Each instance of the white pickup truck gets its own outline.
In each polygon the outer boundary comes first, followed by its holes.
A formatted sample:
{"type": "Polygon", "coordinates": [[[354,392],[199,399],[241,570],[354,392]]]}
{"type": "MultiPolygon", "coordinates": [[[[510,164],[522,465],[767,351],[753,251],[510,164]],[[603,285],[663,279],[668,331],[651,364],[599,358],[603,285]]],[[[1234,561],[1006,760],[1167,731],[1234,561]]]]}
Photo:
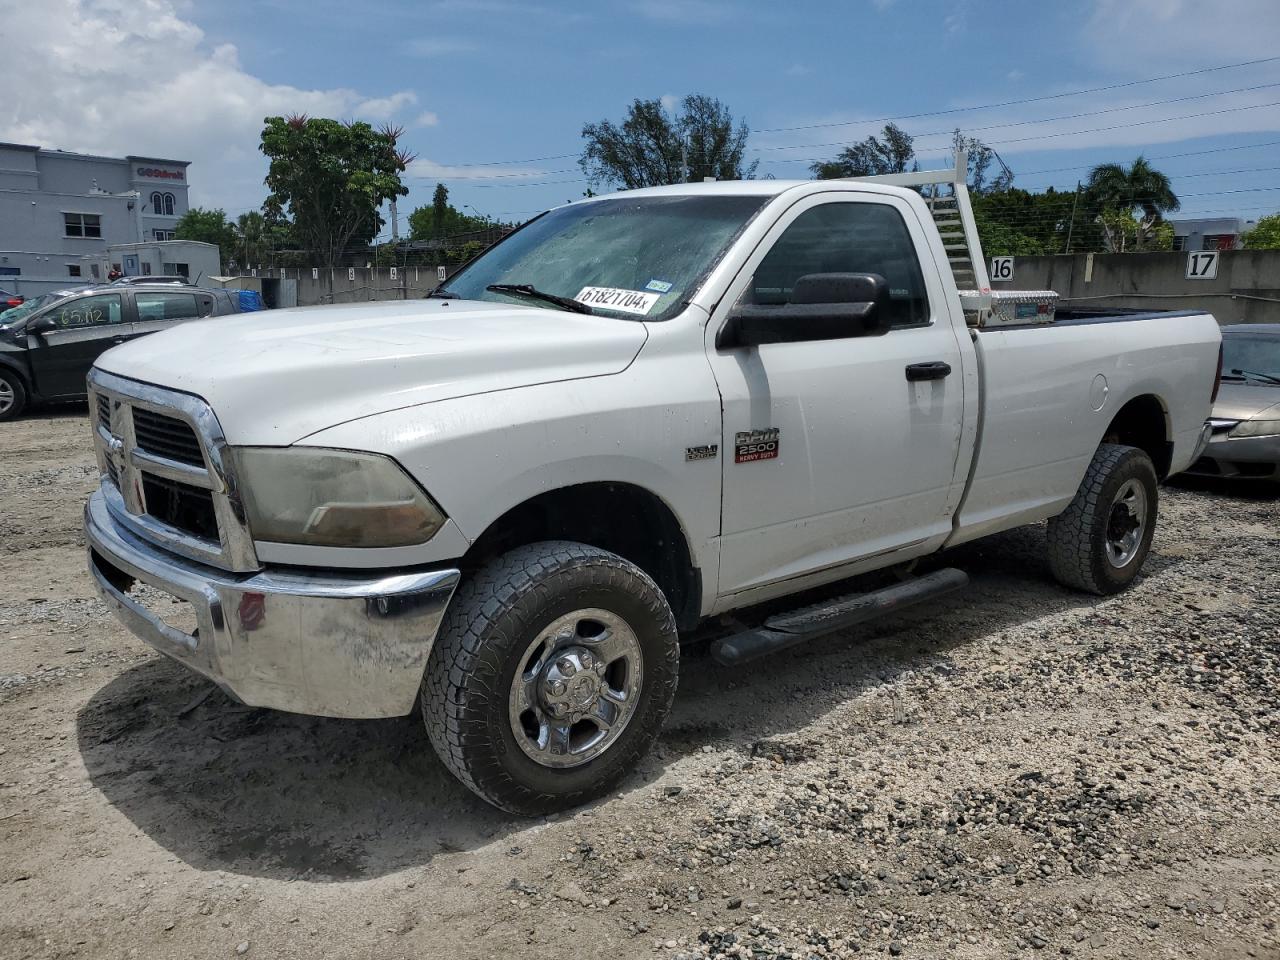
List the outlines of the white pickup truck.
{"type": "Polygon", "coordinates": [[[965,574],[945,568],[868,593],[776,601],[869,571],[896,566],[1002,530],[1047,519],[1050,569],[1064,585],[1100,594],[1122,590],[1140,571],[1156,528],[1158,482],[1193,463],[1205,443],[1221,348],[1218,324],[1207,313],[1053,313],[1052,302],[995,312],[961,177],[948,201],[921,196],[925,175],[890,182],[721,182],[639,190],[569,204],[539,216],[467,266],[427,300],[304,308],[191,324],[108,351],[90,374],[91,412],[102,485],[85,507],[90,569],[103,596],[139,637],[251,705],[336,717],[400,717],[420,705],[431,741],[451,771],[483,798],[505,810],[534,815],[600,796],[629,771],[657,737],[675,694],[680,642],[714,625],[712,652],[721,663],[737,663],[961,586],[965,574]],[[195,630],[180,625],[156,591],[189,604],[195,630]]]}

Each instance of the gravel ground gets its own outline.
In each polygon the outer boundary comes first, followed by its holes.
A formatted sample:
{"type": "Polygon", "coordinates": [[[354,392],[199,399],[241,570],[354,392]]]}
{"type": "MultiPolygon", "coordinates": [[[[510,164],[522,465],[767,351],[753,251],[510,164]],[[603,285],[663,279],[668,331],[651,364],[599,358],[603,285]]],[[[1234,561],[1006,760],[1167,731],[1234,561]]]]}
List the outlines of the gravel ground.
{"type": "Polygon", "coordinates": [[[692,652],[684,658],[677,707],[660,746],[616,796],[570,815],[531,823],[491,811],[450,779],[431,753],[419,719],[352,723],[244,709],[135,641],[95,602],[83,566],[78,514],[94,480],[83,406],[0,426],[0,957],[664,957],[959,957],[1280,957],[1280,499],[1272,492],[1226,487],[1169,487],[1148,572],[1128,594],[1102,601],[1062,591],[1048,579],[1042,527],[1025,528],[958,551],[946,559],[973,575],[972,589],[957,598],[731,672],[692,652]]]}

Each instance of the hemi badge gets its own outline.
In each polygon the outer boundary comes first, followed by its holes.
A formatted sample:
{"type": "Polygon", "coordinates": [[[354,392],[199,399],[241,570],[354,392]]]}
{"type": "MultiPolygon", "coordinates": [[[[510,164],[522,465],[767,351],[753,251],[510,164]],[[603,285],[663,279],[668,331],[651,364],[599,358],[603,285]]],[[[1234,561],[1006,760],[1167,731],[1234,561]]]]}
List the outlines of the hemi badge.
{"type": "Polygon", "coordinates": [[[686,461],[697,461],[717,458],[718,452],[718,444],[710,444],[686,448],[686,453],[685,457],[686,461]]]}

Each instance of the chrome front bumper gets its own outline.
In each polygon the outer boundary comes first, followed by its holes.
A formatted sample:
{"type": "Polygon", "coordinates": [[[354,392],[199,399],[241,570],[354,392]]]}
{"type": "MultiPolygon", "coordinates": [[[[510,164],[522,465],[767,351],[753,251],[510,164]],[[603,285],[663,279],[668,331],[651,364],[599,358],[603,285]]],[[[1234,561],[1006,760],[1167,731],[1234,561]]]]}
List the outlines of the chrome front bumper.
{"type": "Polygon", "coordinates": [[[84,509],[89,568],[101,595],[131,631],[157,650],[205,676],[246,704],[312,715],[353,718],[403,716],[412,710],[438,628],[461,575],[457,569],[365,576],[285,571],[235,575],[170,554],[131,534],[112,517],[101,491],[96,491],[84,509]],[[135,579],[191,605],[198,627],[192,634],[169,625],[128,592],[135,579]]]}

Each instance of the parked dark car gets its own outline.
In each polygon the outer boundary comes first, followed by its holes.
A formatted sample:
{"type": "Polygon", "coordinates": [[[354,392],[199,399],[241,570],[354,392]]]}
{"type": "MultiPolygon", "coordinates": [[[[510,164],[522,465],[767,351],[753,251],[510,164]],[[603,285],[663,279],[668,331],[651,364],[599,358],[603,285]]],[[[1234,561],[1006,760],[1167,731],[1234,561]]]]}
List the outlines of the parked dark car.
{"type": "Polygon", "coordinates": [[[32,402],[83,399],[86,395],[85,377],[98,356],[111,346],[194,319],[240,312],[239,291],[213,290],[167,284],[118,286],[102,284],[46,293],[0,312],[0,420],[14,419],[32,402]]]}
{"type": "Polygon", "coordinates": [[[1188,471],[1197,475],[1280,481],[1280,324],[1239,324],[1223,327],[1222,385],[1212,411],[1213,435],[1203,455],[1188,471]]]}

